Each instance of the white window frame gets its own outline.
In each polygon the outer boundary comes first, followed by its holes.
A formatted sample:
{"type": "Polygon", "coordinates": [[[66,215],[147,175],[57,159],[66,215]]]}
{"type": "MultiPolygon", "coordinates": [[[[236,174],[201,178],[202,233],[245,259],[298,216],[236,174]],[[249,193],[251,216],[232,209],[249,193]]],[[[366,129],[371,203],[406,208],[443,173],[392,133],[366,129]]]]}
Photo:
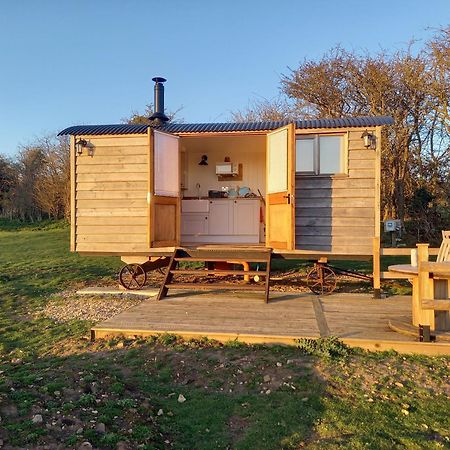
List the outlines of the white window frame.
{"type": "MultiPolygon", "coordinates": [[[[337,132],[333,133],[326,133],[304,134],[296,134],[296,140],[305,140],[309,139],[314,141],[314,150],[313,161],[314,171],[301,171],[296,173],[300,175],[306,175],[323,176],[327,177],[337,175],[348,175],[348,132],[337,132]],[[326,137],[328,136],[336,136],[341,137],[341,164],[342,170],[341,172],[327,173],[320,173],[320,137],[326,137]]],[[[298,156],[296,150],[296,159],[298,156]]]]}

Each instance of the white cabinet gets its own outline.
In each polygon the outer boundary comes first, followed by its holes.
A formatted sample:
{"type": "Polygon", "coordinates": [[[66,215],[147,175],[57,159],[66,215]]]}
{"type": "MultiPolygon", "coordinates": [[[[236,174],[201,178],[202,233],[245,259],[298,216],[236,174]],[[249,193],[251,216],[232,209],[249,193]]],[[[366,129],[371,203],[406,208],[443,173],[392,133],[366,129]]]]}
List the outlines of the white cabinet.
{"type": "Polygon", "coordinates": [[[191,200],[184,200],[182,204],[181,231],[182,243],[221,243],[225,244],[240,243],[244,244],[259,243],[260,226],[259,222],[260,214],[260,199],[227,199],[191,200]]]}
{"type": "Polygon", "coordinates": [[[259,224],[260,210],[259,212],[260,202],[258,199],[248,199],[244,200],[235,200],[234,203],[233,226],[234,234],[243,235],[259,235],[259,224]]]}
{"type": "Polygon", "coordinates": [[[209,209],[209,235],[233,235],[233,203],[227,199],[225,200],[210,200],[209,209]]]}
{"type": "Polygon", "coordinates": [[[208,234],[208,214],[202,213],[186,213],[182,215],[181,226],[181,235],[188,235],[199,236],[208,234]]]}

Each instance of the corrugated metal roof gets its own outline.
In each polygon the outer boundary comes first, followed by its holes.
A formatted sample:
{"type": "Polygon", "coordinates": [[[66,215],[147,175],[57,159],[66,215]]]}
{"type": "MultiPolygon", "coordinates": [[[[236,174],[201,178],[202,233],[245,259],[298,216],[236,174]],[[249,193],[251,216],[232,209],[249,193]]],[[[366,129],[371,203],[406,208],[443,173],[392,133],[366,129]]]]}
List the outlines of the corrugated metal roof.
{"type": "MultiPolygon", "coordinates": [[[[178,134],[187,133],[215,133],[249,131],[270,131],[286,125],[291,121],[263,121],[261,122],[221,123],[206,123],[184,124],[170,123],[161,125],[155,128],[170,133],[178,134]]],[[[323,119],[301,120],[295,121],[296,129],[339,128],[364,127],[387,125],[391,125],[393,121],[392,117],[386,116],[382,116],[368,117],[357,117],[330,119],[323,119]]],[[[108,134],[112,135],[129,134],[146,134],[149,125],[145,124],[116,124],[112,125],[81,125],[69,127],[61,131],[58,135],[104,135],[108,134]]]]}

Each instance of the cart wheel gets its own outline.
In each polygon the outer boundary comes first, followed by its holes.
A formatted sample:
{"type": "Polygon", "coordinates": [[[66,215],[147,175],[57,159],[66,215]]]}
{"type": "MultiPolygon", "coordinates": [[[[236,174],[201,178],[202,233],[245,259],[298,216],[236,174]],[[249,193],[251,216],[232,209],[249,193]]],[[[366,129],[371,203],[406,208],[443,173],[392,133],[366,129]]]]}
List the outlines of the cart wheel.
{"type": "Polygon", "coordinates": [[[137,264],[129,264],[124,266],[121,270],[119,274],[119,282],[125,289],[130,290],[137,290],[142,288],[145,284],[147,279],[147,275],[145,271],[141,265],[137,264]]]}
{"type": "Polygon", "coordinates": [[[315,266],[311,269],[307,275],[306,283],[309,289],[314,293],[318,295],[326,295],[330,294],[335,290],[337,282],[335,273],[331,268],[322,264],[315,264],[315,266]]]}

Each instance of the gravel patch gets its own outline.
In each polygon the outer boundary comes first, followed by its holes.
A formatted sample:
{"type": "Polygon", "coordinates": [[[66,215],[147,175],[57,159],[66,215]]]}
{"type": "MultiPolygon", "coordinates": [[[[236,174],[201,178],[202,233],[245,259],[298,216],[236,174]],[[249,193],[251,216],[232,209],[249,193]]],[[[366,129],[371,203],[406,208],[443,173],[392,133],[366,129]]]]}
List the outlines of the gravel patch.
{"type": "Polygon", "coordinates": [[[117,296],[85,296],[87,295],[79,296],[74,294],[70,295],[64,295],[64,299],[60,297],[49,300],[48,304],[37,312],[37,316],[49,318],[58,322],[65,322],[76,319],[97,322],[103,321],[118,314],[123,311],[139,304],[146,299],[142,297],[130,296],[124,294],[117,296]]]}

